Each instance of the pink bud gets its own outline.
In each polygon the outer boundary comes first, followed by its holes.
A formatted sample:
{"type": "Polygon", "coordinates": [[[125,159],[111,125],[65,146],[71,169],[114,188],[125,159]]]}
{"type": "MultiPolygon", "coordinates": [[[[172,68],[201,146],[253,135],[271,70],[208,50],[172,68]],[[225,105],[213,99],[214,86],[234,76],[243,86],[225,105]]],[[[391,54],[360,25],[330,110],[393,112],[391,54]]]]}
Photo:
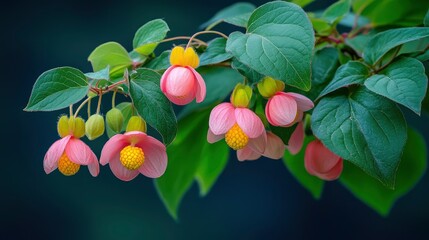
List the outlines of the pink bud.
{"type": "Polygon", "coordinates": [[[343,162],[342,158],[333,153],[327,148],[323,144],[320,140],[314,140],[308,144],[305,153],[304,162],[305,160],[305,167],[308,173],[315,176],[319,177],[321,179],[329,181],[337,179],[341,174],[343,167],[343,162]]]}
{"type": "Polygon", "coordinates": [[[297,122],[301,121],[303,116],[303,112],[310,110],[314,106],[312,101],[306,97],[302,95],[294,93],[277,92],[274,96],[269,99],[266,106],[265,111],[266,116],[269,123],[274,126],[278,126],[287,127],[291,126],[297,122]]]}

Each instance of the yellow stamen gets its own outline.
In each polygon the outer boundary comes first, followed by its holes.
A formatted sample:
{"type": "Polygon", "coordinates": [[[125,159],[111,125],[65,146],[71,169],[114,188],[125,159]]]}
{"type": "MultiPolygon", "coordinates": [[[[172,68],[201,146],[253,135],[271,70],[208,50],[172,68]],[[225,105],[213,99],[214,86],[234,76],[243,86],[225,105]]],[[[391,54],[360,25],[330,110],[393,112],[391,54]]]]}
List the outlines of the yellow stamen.
{"type": "Polygon", "coordinates": [[[130,170],[135,170],[139,168],[144,162],[145,158],[143,150],[141,148],[132,146],[128,146],[124,148],[123,148],[120,153],[120,161],[122,165],[126,168],[130,170]]]}
{"type": "Polygon", "coordinates": [[[199,58],[197,54],[195,52],[193,48],[186,48],[186,51],[183,47],[177,46],[175,47],[174,47],[170,55],[170,64],[172,65],[176,65],[184,67],[189,66],[193,68],[197,68],[199,64],[199,58]]]}
{"type": "Polygon", "coordinates": [[[71,161],[65,153],[63,153],[58,162],[58,169],[62,174],[66,176],[70,176],[74,175],[79,171],[80,167],[80,165],[75,163],[71,161]]]}
{"type": "Polygon", "coordinates": [[[239,124],[235,124],[226,134],[225,136],[225,140],[226,142],[232,149],[237,150],[244,148],[248,143],[249,139],[248,137],[238,125],[239,124]]]}

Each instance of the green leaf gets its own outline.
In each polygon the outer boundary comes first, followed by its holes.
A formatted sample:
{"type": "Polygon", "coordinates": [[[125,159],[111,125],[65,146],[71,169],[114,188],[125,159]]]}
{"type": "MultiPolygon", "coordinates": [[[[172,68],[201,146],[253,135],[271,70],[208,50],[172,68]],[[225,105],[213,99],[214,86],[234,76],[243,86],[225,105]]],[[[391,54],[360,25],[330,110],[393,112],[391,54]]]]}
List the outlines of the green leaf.
{"type": "Polygon", "coordinates": [[[416,113],[420,115],[422,101],[425,96],[427,88],[427,78],[423,64],[418,60],[411,58],[403,58],[394,62],[377,74],[372,76],[365,81],[365,86],[373,92],[386,97],[409,108],[416,113]]]}
{"type": "Polygon", "coordinates": [[[129,52],[129,55],[133,62],[136,63],[143,63],[147,60],[148,56],[144,55],[141,54],[133,50],[134,51],[129,52]]]}
{"type": "Polygon", "coordinates": [[[108,80],[110,79],[109,74],[110,67],[108,65],[107,67],[99,71],[95,72],[85,73],[85,76],[90,79],[99,80],[108,80]]]}
{"type": "Polygon", "coordinates": [[[152,82],[158,85],[159,87],[160,83],[160,74],[155,71],[151,69],[145,68],[137,68],[131,75],[131,79],[144,79],[144,80],[152,82]]]}
{"type": "Polygon", "coordinates": [[[226,44],[226,39],[224,38],[214,38],[209,44],[205,52],[200,55],[200,66],[202,66],[214,64],[222,62],[227,60],[231,58],[232,56],[231,54],[226,52],[225,50],[226,44]]]}
{"type": "Polygon", "coordinates": [[[36,81],[33,87],[29,101],[24,111],[52,111],[64,108],[79,101],[86,96],[89,90],[89,85],[85,76],[80,70],[69,67],[59,67],[47,71],[41,74],[36,81]]]}
{"type": "Polygon", "coordinates": [[[159,43],[161,41],[165,38],[167,33],[170,29],[165,21],[161,19],[156,19],[148,22],[138,29],[134,37],[133,42],[133,47],[135,51],[143,55],[148,55],[152,53],[155,49],[159,43]]]}
{"type": "Polygon", "coordinates": [[[136,110],[140,116],[144,118],[146,122],[160,133],[163,139],[164,144],[168,145],[172,142],[176,135],[177,129],[177,122],[171,103],[164,95],[161,91],[159,86],[153,82],[145,79],[139,79],[135,78],[130,81],[130,95],[136,110]]]}
{"type": "Polygon", "coordinates": [[[412,129],[408,129],[408,138],[401,161],[397,173],[395,188],[394,190],[387,188],[355,166],[344,161],[344,166],[340,180],[343,185],[347,188],[359,199],[383,216],[387,215],[395,202],[402,196],[410,191],[422,177],[427,167],[426,161],[427,157],[425,142],[423,137],[418,133],[412,129]]]}
{"type": "Polygon", "coordinates": [[[200,165],[203,147],[207,141],[208,121],[209,119],[210,109],[200,112],[196,112],[180,120],[178,124],[179,128],[177,139],[167,148],[168,162],[167,169],[163,176],[155,180],[155,185],[159,195],[171,216],[177,220],[177,211],[180,203],[184,195],[190,188],[195,178],[195,173],[200,165]]]}
{"type": "Polygon", "coordinates": [[[345,43],[353,49],[359,54],[362,55],[363,52],[369,41],[374,35],[373,33],[368,33],[370,34],[364,34],[358,35],[352,38],[345,38],[345,43]]]}
{"type": "Polygon", "coordinates": [[[318,98],[320,98],[343,87],[346,87],[355,84],[363,84],[365,80],[369,77],[370,73],[370,69],[360,62],[356,61],[351,61],[338,68],[333,79],[320,94],[318,98]]]}
{"type": "Polygon", "coordinates": [[[313,0],[290,0],[289,2],[296,4],[303,8],[309,4],[315,1],[313,0]]]}
{"type": "Polygon", "coordinates": [[[145,67],[148,68],[155,70],[164,70],[171,66],[169,57],[170,59],[171,50],[169,50],[162,52],[160,55],[150,61],[145,67]]]}
{"type": "Polygon", "coordinates": [[[292,3],[276,1],[267,3],[256,9],[252,14],[249,20],[246,34],[235,32],[230,35],[227,44],[226,50],[231,53],[241,62],[260,73],[283,81],[288,84],[304,90],[309,90],[311,85],[310,76],[310,65],[314,44],[314,35],[312,26],[305,12],[298,6],[292,3]]]}
{"type": "Polygon", "coordinates": [[[260,81],[260,80],[265,76],[252,69],[246,65],[240,62],[234,57],[232,60],[231,65],[232,68],[237,70],[238,71],[245,77],[249,80],[250,83],[256,83],[260,81]]]}
{"type": "Polygon", "coordinates": [[[132,65],[132,60],[128,54],[125,48],[118,43],[114,42],[109,42],[103,44],[99,46],[92,52],[88,58],[92,65],[94,73],[95,72],[102,70],[109,66],[110,68],[110,76],[121,76],[126,68],[132,65]]]}
{"type": "Polygon", "coordinates": [[[376,65],[389,51],[401,45],[415,41],[418,41],[424,38],[429,38],[429,27],[416,27],[412,28],[407,28],[393,29],[381,32],[377,34],[369,41],[364,50],[363,56],[366,62],[372,65],[376,65]]]}
{"type": "Polygon", "coordinates": [[[212,105],[213,103],[221,101],[227,97],[232,91],[237,83],[242,82],[243,78],[236,70],[230,68],[222,67],[202,67],[197,70],[203,78],[206,84],[206,88],[211,90],[207,91],[206,96],[203,102],[199,103],[193,102],[185,106],[179,115],[179,119],[198,109],[202,109],[212,105]]]}
{"type": "Polygon", "coordinates": [[[202,149],[200,163],[197,169],[195,177],[199,185],[200,191],[200,195],[203,196],[207,195],[210,190],[220,175],[223,171],[227,164],[229,155],[229,148],[224,141],[220,141],[213,144],[208,143],[207,141],[203,141],[204,145],[202,149]]]}
{"type": "Polygon", "coordinates": [[[327,97],[323,98],[315,108],[312,117],[312,129],[315,136],[321,140],[323,144],[336,154],[358,166],[368,174],[376,178],[386,185],[391,188],[394,186],[395,179],[395,175],[407,137],[406,129],[406,123],[401,111],[394,103],[387,99],[371,92],[363,87],[359,87],[356,91],[349,94],[327,97]]]}
{"type": "Polygon", "coordinates": [[[429,9],[428,9],[425,16],[424,21],[424,26],[429,27],[429,9]]]}
{"type": "Polygon", "coordinates": [[[332,32],[334,28],[331,25],[327,20],[314,17],[310,17],[310,20],[315,31],[316,31],[318,35],[325,36],[329,36],[332,32]]]}
{"type": "Polygon", "coordinates": [[[322,18],[326,20],[331,24],[336,24],[349,13],[351,5],[351,0],[341,0],[337,2],[328,7],[324,12],[322,16],[322,18]]]}
{"type": "Polygon", "coordinates": [[[309,174],[306,170],[304,164],[304,160],[305,150],[308,144],[315,139],[312,135],[311,137],[305,137],[303,146],[300,151],[296,155],[292,155],[289,151],[285,151],[285,154],[283,158],[283,161],[285,165],[290,172],[302,186],[306,188],[311,194],[315,199],[320,199],[323,189],[324,185],[324,181],[316,177],[309,174]]]}
{"type": "Polygon", "coordinates": [[[289,140],[291,136],[295,130],[298,124],[294,124],[293,126],[287,127],[278,127],[270,125],[270,128],[273,133],[282,139],[282,140],[285,145],[289,145],[289,140]]]}
{"type": "Polygon", "coordinates": [[[210,29],[222,22],[224,22],[241,27],[246,27],[249,18],[252,12],[256,8],[252,3],[239,2],[227,7],[223,9],[217,13],[211,19],[204,23],[199,27],[203,28],[210,29]]]}

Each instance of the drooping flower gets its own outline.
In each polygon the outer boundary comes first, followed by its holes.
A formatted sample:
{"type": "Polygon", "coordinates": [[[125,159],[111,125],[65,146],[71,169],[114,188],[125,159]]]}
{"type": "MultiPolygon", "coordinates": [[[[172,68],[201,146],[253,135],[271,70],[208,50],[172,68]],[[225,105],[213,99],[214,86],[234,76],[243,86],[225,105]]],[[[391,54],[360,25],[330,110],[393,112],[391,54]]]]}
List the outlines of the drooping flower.
{"type": "Polygon", "coordinates": [[[250,160],[254,160],[258,159],[262,156],[264,156],[273,159],[280,159],[284,154],[286,147],[283,142],[278,136],[271,132],[266,132],[266,146],[264,151],[262,154],[255,151],[251,148],[246,148],[241,151],[237,151],[237,156],[239,161],[250,160]]]}
{"type": "Polygon", "coordinates": [[[105,165],[108,163],[114,175],[121,180],[125,181],[129,181],[135,178],[140,173],[151,178],[157,178],[163,175],[167,166],[167,160],[166,147],[158,140],[139,131],[131,131],[124,134],[118,134],[109,139],[103,147],[100,159],[100,164],[105,165]]]}
{"type": "Polygon", "coordinates": [[[266,77],[258,84],[258,89],[261,94],[265,97],[269,99],[266,106],[265,111],[266,116],[269,123],[274,126],[288,127],[302,120],[304,112],[311,109],[315,106],[312,101],[306,97],[300,94],[289,92],[282,92],[285,86],[283,82],[266,77]]]}
{"type": "Polygon", "coordinates": [[[324,180],[330,181],[338,178],[341,174],[343,167],[343,162],[342,158],[333,153],[327,148],[323,144],[320,140],[314,140],[308,144],[305,153],[304,161],[306,170],[310,174],[318,177],[324,180]]]}
{"type": "Polygon", "coordinates": [[[195,69],[199,64],[199,57],[192,48],[186,48],[186,50],[182,47],[178,46],[173,48],[170,57],[171,66],[165,71],[161,78],[160,83],[161,90],[170,101],[178,105],[185,105],[189,103],[195,98],[198,104],[203,101],[206,95],[206,86],[204,81],[200,74],[195,69]]]}
{"type": "Polygon", "coordinates": [[[99,164],[96,156],[90,148],[82,141],[78,139],[84,135],[84,119],[64,116],[60,118],[58,125],[58,130],[59,134],[62,138],[53,143],[45,155],[43,163],[45,172],[48,174],[57,169],[63,174],[67,176],[71,176],[75,174],[79,171],[81,165],[87,165],[91,175],[95,177],[99,174],[99,164]]]}

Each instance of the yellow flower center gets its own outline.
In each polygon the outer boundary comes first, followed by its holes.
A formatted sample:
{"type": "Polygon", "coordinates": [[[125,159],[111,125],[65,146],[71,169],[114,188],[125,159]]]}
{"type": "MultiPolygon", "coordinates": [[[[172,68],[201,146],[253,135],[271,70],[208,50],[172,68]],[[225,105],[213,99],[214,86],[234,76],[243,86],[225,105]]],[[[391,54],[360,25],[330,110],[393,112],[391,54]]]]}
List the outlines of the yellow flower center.
{"type": "Polygon", "coordinates": [[[58,162],[58,169],[62,174],[66,176],[70,176],[74,175],[79,171],[80,167],[80,165],[75,163],[71,161],[65,153],[63,153],[58,162]]]}
{"type": "Polygon", "coordinates": [[[226,142],[232,149],[237,150],[244,148],[248,143],[249,139],[248,137],[238,125],[239,124],[235,124],[226,134],[225,136],[225,140],[226,142]]]}
{"type": "Polygon", "coordinates": [[[144,163],[145,157],[142,149],[138,147],[128,146],[124,148],[123,148],[120,153],[120,161],[122,165],[126,168],[130,170],[135,170],[137,169],[144,163]]]}

